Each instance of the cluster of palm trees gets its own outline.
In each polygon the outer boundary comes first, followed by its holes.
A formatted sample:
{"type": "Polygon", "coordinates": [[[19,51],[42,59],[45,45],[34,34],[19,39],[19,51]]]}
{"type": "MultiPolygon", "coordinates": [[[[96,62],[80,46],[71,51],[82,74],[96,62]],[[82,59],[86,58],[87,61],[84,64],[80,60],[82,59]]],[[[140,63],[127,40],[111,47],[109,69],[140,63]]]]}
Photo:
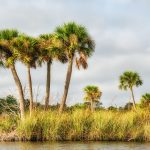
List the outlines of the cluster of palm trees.
{"type": "Polygon", "coordinates": [[[12,73],[15,82],[19,93],[19,99],[21,119],[25,119],[24,98],[23,87],[15,66],[17,61],[22,62],[26,66],[27,70],[27,75],[29,88],[30,100],[30,115],[32,114],[33,108],[33,101],[32,78],[30,69],[39,67],[46,63],[47,67],[46,89],[45,96],[45,110],[47,110],[49,103],[50,92],[51,74],[51,66],[54,61],[59,61],[62,63],[68,63],[68,66],[63,95],[61,101],[59,110],[60,114],[63,111],[66,101],[68,93],[71,77],[74,61],[79,70],[81,66],[85,69],[88,67],[87,60],[92,54],[94,52],[95,44],[85,27],[77,24],[73,22],[70,22],[57,27],[56,27],[55,31],[50,34],[43,34],[38,37],[32,37],[21,33],[16,30],[9,29],[1,30],[0,33],[0,65],[10,69],[12,73]]]}

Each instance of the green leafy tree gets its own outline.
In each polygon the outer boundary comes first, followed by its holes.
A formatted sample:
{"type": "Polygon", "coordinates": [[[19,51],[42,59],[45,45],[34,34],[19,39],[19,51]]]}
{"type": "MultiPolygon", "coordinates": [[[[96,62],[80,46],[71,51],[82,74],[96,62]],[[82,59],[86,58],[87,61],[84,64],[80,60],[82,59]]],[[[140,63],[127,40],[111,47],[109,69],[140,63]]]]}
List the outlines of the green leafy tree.
{"type": "Polygon", "coordinates": [[[28,81],[29,86],[30,102],[30,116],[32,115],[33,107],[33,94],[32,81],[31,72],[31,68],[36,68],[36,63],[38,59],[38,53],[39,55],[38,46],[38,40],[32,37],[31,37],[23,34],[19,36],[13,40],[12,44],[13,48],[13,52],[17,57],[17,59],[21,62],[26,65],[27,69],[28,81]]]}
{"type": "Polygon", "coordinates": [[[49,109],[48,108],[50,95],[50,91],[51,75],[51,67],[53,60],[56,60],[62,62],[60,63],[65,63],[67,62],[67,58],[62,48],[62,44],[63,44],[61,40],[60,40],[53,34],[43,34],[41,35],[40,36],[39,42],[40,48],[40,53],[39,60],[39,64],[42,64],[43,62],[47,64],[47,71],[46,86],[45,103],[45,110],[49,109]]]}
{"type": "Polygon", "coordinates": [[[12,40],[17,37],[18,37],[19,34],[17,30],[11,30],[7,29],[5,30],[1,30],[0,33],[0,61],[1,59],[5,67],[10,68],[11,71],[16,85],[19,93],[19,101],[20,109],[21,119],[23,120],[25,116],[24,105],[24,97],[22,85],[16,70],[15,64],[17,60],[17,58],[15,54],[13,53],[12,48],[12,40]]]}
{"type": "Polygon", "coordinates": [[[72,73],[72,69],[74,61],[76,62],[76,65],[79,70],[81,65],[84,69],[86,69],[88,65],[87,62],[87,58],[91,56],[94,51],[95,45],[93,41],[89,35],[88,32],[85,27],[72,22],[69,23],[65,24],[62,26],[57,27],[55,31],[56,35],[63,43],[63,48],[64,52],[68,59],[68,66],[66,78],[64,89],[64,91],[60,106],[59,110],[60,114],[63,110],[65,106],[69,88],[72,73]]]}
{"type": "Polygon", "coordinates": [[[125,91],[129,89],[131,92],[133,103],[134,108],[136,109],[136,105],[134,95],[133,88],[134,86],[137,87],[141,86],[143,83],[138,73],[130,71],[127,71],[123,73],[120,77],[120,82],[119,89],[124,90],[125,90],[125,91]]]}
{"type": "Polygon", "coordinates": [[[145,93],[147,94],[142,95],[142,97],[140,101],[140,105],[143,107],[150,107],[150,93],[145,93]]]}
{"type": "Polygon", "coordinates": [[[9,95],[5,98],[0,98],[0,114],[3,113],[15,114],[16,115],[17,114],[19,110],[18,111],[18,106],[17,101],[15,97],[11,95],[9,95]]]}
{"type": "Polygon", "coordinates": [[[84,95],[84,100],[88,102],[90,102],[91,106],[91,110],[93,113],[94,109],[93,105],[95,102],[99,102],[101,97],[102,93],[97,86],[89,86],[91,85],[87,86],[84,88],[85,97],[84,95]]]}

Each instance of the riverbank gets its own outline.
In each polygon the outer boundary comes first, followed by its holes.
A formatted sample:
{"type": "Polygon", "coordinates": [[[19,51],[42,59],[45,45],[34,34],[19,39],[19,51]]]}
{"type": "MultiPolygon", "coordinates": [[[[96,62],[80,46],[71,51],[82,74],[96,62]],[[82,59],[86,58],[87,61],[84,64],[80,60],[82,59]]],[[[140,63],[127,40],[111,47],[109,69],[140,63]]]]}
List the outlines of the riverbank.
{"type": "Polygon", "coordinates": [[[103,110],[92,113],[88,110],[82,110],[78,109],[80,110],[75,110],[71,112],[65,112],[61,115],[54,111],[35,111],[32,117],[26,115],[26,119],[22,122],[16,117],[9,116],[2,118],[1,116],[0,125],[0,141],[145,141],[150,142],[150,110],[138,110],[137,112],[133,111],[111,111],[103,110]]]}

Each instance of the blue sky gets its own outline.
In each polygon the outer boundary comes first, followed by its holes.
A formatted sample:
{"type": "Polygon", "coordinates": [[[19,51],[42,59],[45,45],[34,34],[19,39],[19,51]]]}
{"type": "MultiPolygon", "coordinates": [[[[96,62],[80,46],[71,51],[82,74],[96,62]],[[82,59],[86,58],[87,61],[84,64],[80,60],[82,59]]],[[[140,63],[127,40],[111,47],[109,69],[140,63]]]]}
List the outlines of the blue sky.
{"type": "MultiPolygon", "coordinates": [[[[118,90],[119,78],[120,74],[127,70],[132,70],[138,72],[143,80],[144,84],[139,89],[134,89],[137,103],[140,99],[140,95],[150,91],[149,89],[150,81],[149,74],[150,76],[150,71],[149,67],[150,63],[150,2],[149,0],[75,0],[77,1],[69,0],[0,0],[0,29],[11,28],[15,28],[22,32],[28,33],[30,35],[37,36],[42,33],[52,33],[55,27],[69,21],[74,21],[85,26],[88,30],[94,40],[95,40],[96,44],[95,54],[88,61],[89,65],[88,69],[79,71],[74,67],[67,103],[72,104],[78,102],[83,102],[83,89],[86,85],[93,84],[99,86],[103,93],[101,100],[105,106],[114,105],[122,105],[129,101],[131,93],[118,90]]],[[[51,90],[52,88],[51,102],[54,103],[59,102],[62,95],[67,65],[62,65],[54,61],[52,68],[52,81],[51,90]]],[[[35,93],[35,99],[38,98],[38,101],[43,101],[45,87],[46,67],[44,66],[36,70],[32,70],[33,85],[35,93]]],[[[0,96],[4,96],[8,94],[13,94],[17,96],[16,88],[12,77],[9,70],[0,69],[0,96]]],[[[16,67],[24,87],[26,87],[25,94],[28,98],[26,73],[26,69],[23,65],[18,63],[16,67]]]]}

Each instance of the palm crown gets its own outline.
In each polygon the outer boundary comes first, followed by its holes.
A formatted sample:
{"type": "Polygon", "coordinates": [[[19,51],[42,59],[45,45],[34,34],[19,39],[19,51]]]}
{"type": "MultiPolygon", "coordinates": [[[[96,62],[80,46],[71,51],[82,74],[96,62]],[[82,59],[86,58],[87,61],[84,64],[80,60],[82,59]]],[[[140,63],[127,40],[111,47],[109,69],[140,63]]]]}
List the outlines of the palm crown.
{"type": "Polygon", "coordinates": [[[19,34],[17,30],[11,30],[7,29],[5,30],[1,30],[0,33],[0,59],[3,60],[4,64],[7,66],[11,65],[11,64],[15,63],[16,59],[17,59],[15,55],[14,55],[12,50],[11,48],[12,40],[17,37],[18,37],[19,34]]]}
{"type": "Polygon", "coordinates": [[[94,41],[92,40],[87,31],[86,28],[80,25],[75,24],[74,22],[69,22],[71,23],[65,24],[62,26],[57,27],[55,32],[57,37],[62,40],[63,44],[63,48],[68,59],[73,59],[75,56],[76,60],[76,64],[79,69],[80,65],[84,68],[87,68],[87,57],[90,57],[94,51],[95,45],[94,41]]]}
{"type": "Polygon", "coordinates": [[[147,106],[150,105],[150,93],[147,93],[143,95],[141,99],[141,104],[146,104],[147,106]]]}
{"type": "Polygon", "coordinates": [[[56,34],[44,34],[40,35],[39,43],[40,47],[40,52],[39,61],[44,62],[42,61],[47,61],[45,62],[50,61],[52,64],[53,59],[59,60],[59,61],[63,63],[67,62],[67,58],[63,50],[62,49],[62,44],[63,44],[61,40],[58,39],[55,35],[56,34]]]}
{"type": "Polygon", "coordinates": [[[88,86],[84,88],[85,95],[84,100],[89,101],[99,101],[100,97],[101,97],[102,93],[97,86],[88,86]]]}
{"type": "Polygon", "coordinates": [[[32,67],[36,67],[36,63],[35,65],[37,58],[38,60],[38,40],[32,37],[28,36],[27,36],[23,34],[24,35],[21,35],[16,38],[12,41],[12,48],[14,55],[16,55],[18,59],[26,65],[30,65],[32,67]]]}
{"type": "Polygon", "coordinates": [[[128,71],[126,72],[124,72],[123,75],[120,76],[120,83],[119,88],[122,89],[127,90],[129,88],[130,89],[134,86],[139,87],[143,83],[139,75],[137,74],[139,73],[128,71]]]}

